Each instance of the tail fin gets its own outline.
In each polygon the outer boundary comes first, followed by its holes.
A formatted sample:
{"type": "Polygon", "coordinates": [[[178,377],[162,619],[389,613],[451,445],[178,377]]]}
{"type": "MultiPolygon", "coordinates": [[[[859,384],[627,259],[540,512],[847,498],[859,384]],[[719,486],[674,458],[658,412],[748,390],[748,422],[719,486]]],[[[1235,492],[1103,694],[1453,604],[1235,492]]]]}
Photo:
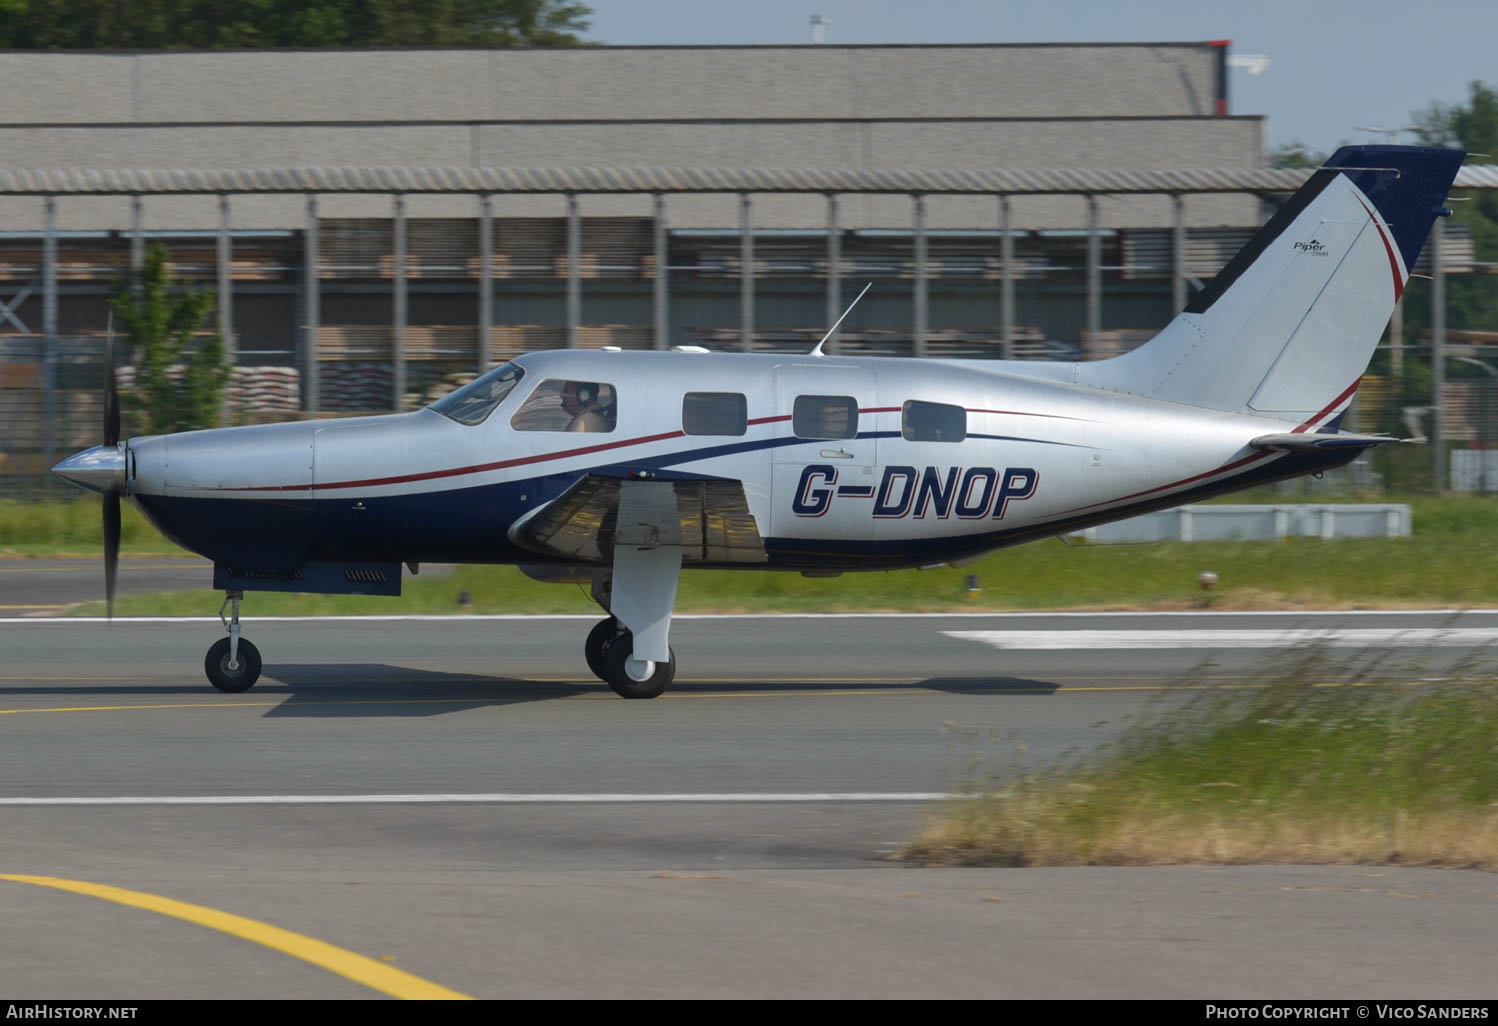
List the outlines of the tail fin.
{"type": "Polygon", "coordinates": [[[1352,397],[1465,156],[1463,151],[1417,147],[1361,146],[1340,148],[1160,334],[1137,350],[1111,360],[1078,365],[1078,382],[1216,409],[1250,412],[1311,426],[1328,424],[1352,397]]]}

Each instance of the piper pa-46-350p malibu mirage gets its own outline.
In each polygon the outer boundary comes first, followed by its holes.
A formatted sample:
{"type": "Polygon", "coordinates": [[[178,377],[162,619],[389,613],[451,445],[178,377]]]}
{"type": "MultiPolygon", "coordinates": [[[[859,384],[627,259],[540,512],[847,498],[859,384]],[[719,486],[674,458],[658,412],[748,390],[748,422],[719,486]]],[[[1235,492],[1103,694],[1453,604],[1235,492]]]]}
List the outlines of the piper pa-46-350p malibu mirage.
{"type": "Polygon", "coordinates": [[[1339,149],[1159,335],[1129,354],[1094,362],[850,358],[813,351],[805,356],[561,350],[521,355],[421,410],[406,414],[208,430],[121,440],[112,364],[106,388],[104,444],[60,462],[55,472],[104,496],[106,592],[113,600],[122,494],[171,540],[214,561],[214,585],[234,608],[228,634],[207,652],[206,675],[221,691],[244,691],[261,673],[261,655],[240,633],[239,608],[245,590],[399,595],[402,562],[510,563],[546,580],[591,580],[593,596],[608,614],[589,634],[584,650],[591,670],[625,698],[653,698],[670,685],[677,665],[667,637],[682,567],[782,569],[817,574],[966,563],[996,549],[1251,486],[1337,467],[1392,437],[1342,433],[1338,426],[1437,216],[1465,153],[1418,147],[1364,146],[1339,149]]]}

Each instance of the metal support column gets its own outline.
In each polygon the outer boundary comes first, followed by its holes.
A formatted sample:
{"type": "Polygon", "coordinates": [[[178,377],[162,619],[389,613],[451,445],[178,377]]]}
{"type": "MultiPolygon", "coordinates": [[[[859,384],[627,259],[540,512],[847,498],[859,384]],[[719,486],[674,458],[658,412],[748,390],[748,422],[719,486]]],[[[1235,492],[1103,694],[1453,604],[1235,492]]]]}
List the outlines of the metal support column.
{"type": "Polygon", "coordinates": [[[669,258],[665,212],[665,197],[658,192],[654,197],[654,264],[653,303],[654,349],[665,350],[669,348],[668,298],[669,282],[669,258]]]}
{"type": "Polygon", "coordinates": [[[1172,197],[1174,209],[1174,224],[1172,254],[1172,311],[1179,313],[1186,307],[1187,272],[1186,254],[1187,238],[1183,197],[1178,194],[1172,197]]]}
{"type": "Polygon", "coordinates": [[[918,194],[913,197],[914,219],[913,257],[914,262],[913,327],[913,355],[918,358],[926,356],[928,323],[928,291],[927,240],[925,226],[925,205],[924,196],[918,194]]]}
{"type": "Polygon", "coordinates": [[[1000,196],[1000,327],[1003,359],[1010,360],[1015,359],[1015,299],[1014,276],[1014,243],[1012,231],[1011,202],[1009,196],[1000,196]]]}
{"type": "Polygon", "coordinates": [[[307,221],[304,238],[303,285],[305,317],[302,358],[303,378],[303,408],[310,418],[318,415],[319,370],[318,361],[318,337],[320,325],[319,242],[319,223],[317,197],[311,194],[307,198],[307,221]]]}
{"type": "MultiPolygon", "coordinates": [[[[837,195],[828,193],[827,198],[827,254],[826,325],[831,326],[836,324],[842,312],[841,305],[842,292],[841,237],[838,219],[838,204],[837,195]]],[[[824,352],[837,354],[840,343],[840,327],[833,330],[824,347],[824,352]]]]}
{"type": "Polygon", "coordinates": [[[396,193],[393,198],[393,240],[394,260],[392,290],[393,294],[393,338],[392,342],[393,390],[392,409],[400,413],[403,409],[406,390],[406,343],[408,314],[407,291],[407,240],[406,207],[404,195],[396,193]]]}
{"type": "Polygon", "coordinates": [[[566,196],[568,221],[567,232],[566,343],[568,348],[576,348],[579,344],[581,313],[580,274],[580,226],[579,205],[576,195],[570,193],[566,196]]]}
{"type": "Polygon", "coordinates": [[[754,325],[754,303],[755,295],[754,248],[752,230],[752,202],[749,194],[744,192],[741,196],[741,222],[740,226],[741,260],[741,312],[740,349],[745,352],[753,351],[754,325]]]}
{"type": "Polygon", "coordinates": [[[1086,340],[1084,346],[1084,356],[1090,356],[1098,348],[1101,320],[1101,243],[1099,231],[1099,217],[1096,196],[1087,195],[1088,215],[1088,228],[1086,258],[1086,340]]]}
{"type": "MultiPolygon", "coordinates": [[[[233,331],[232,294],[232,253],[230,231],[230,198],[226,195],[219,195],[219,224],[216,243],[217,329],[223,348],[224,362],[232,374],[237,365],[237,346],[233,331]]],[[[232,413],[226,388],[220,412],[220,423],[226,426],[232,421],[232,413]]]]}
{"type": "Polygon", "coordinates": [[[479,304],[475,370],[480,375],[487,371],[491,356],[494,318],[492,197],[486,193],[480,196],[479,241],[480,266],[478,276],[479,304]]]}
{"type": "Polygon", "coordinates": [[[1434,491],[1438,496],[1444,493],[1446,476],[1444,383],[1445,379],[1446,306],[1445,270],[1443,249],[1444,218],[1436,217],[1429,240],[1432,273],[1431,296],[1432,338],[1431,366],[1432,390],[1431,447],[1434,491]]]}
{"type": "Polygon", "coordinates": [[[1397,380],[1402,380],[1404,373],[1403,322],[1403,305],[1402,296],[1396,301],[1389,324],[1390,368],[1391,376],[1397,380]]]}
{"type": "Polygon", "coordinates": [[[139,276],[144,264],[143,201],[140,195],[131,195],[131,204],[130,268],[134,287],[139,288],[139,276]]]}
{"type": "MultiPolygon", "coordinates": [[[[52,195],[45,198],[44,264],[43,269],[43,338],[44,437],[43,466],[49,468],[56,463],[56,370],[58,341],[57,334],[58,288],[57,279],[58,252],[57,247],[56,200],[52,195]]],[[[54,475],[48,475],[49,483],[54,475]]]]}

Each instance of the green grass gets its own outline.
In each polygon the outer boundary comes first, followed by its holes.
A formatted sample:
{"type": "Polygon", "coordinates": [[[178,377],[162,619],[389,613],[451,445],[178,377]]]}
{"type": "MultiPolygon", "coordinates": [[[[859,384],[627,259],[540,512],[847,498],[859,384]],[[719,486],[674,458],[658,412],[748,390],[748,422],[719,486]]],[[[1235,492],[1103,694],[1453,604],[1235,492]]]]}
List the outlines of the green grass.
{"type": "MultiPolygon", "coordinates": [[[[101,504],[97,498],[82,497],[68,501],[26,502],[0,498],[0,556],[56,557],[63,555],[95,555],[102,552],[102,523],[101,504]]],[[[126,501],[122,506],[122,552],[134,554],[182,554],[178,547],[162,536],[126,501]]]]}
{"type": "Polygon", "coordinates": [[[1095,760],[972,787],[904,853],[907,858],[931,862],[1011,865],[1293,862],[1380,862],[1498,869],[1498,683],[1474,666],[1468,680],[1433,687],[1357,686],[1374,669],[1373,660],[1336,662],[1310,647],[1281,662],[1258,688],[1212,689],[1184,706],[1163,711],[1095,760]]]}
{"type": "MultiPolygon", "coordinates": [[[[1411,538],[1115,545],[1065,545],[1052,538],[1001,551],[968,568],[848,574],[836,579],[807,579],[795,574],[760,571],[691,571],[682,576],[677,611],[943,611],[1085,609],[1379,608],[1498,605],[1498,499],[1488,497],[1412,498],[1414,534],[1411,538]],[[1220,574],[1215,591],[1203,594],[1195,580],[1202,569],[1220,574]],[[968,574],[977,574],[982,594],[970,599],[965,584],[968,574]]],[[[448,577],[420,576],[406,581],[403,598],[254,594],[251,609],[260,615],[454,612],[459,591],[470,592],[473,612],[592,612],[595,608],[579,586],[535,583],[510,567],[457,567],[448,577]]],[[[0,553],[41,555],[65,551],[89,555],[99,552],[98,503],[87,500],[45,505],[0,504],[0,553]]],[[[116,610],[123,615],[189,615],[216,610],[220,595],[206,590],[163,596],[122,597],[116,610]]],[[[124,520],[126,554],[174,551],[128,506],[124,520]]],[[[75,611],[90,615],[102,607],[89,605],[75,611]]]]}

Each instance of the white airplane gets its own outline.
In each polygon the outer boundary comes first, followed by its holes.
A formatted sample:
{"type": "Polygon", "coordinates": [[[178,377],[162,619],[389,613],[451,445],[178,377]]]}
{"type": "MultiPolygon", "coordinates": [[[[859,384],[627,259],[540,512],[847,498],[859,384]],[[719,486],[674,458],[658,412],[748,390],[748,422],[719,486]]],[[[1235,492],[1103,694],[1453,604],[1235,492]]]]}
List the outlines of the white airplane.
{"type": "Polygon", "coordinates": [[[214,583],[234,612],[204,661],[208,678],[220,691],[243,692],[260,676],[261,656],[240,633],[240,603],[245,590],[399,595],[402,562],[509,563],[545,580],[584,579],[607,614],[584,645],[589,667],[624,698],[654,698],[670,685],[677,667],[668,632],[682,567],[785,569],[815,576],[970,562],[998,548],[1336,466],[1393,438],[1343,433],[1338,427],[1406,281],[1465,154],[1426,147],[1361,146],[1339,149],[1162,332],[1134,352],[1097,362],[901,359],[771,355],[563,350],[523,354],[416,413],[210,430],[121,440],[112,372],[106,387],[105,443],[57,464],[55,472],[104,496],[107,594],[112,604],[119,539],[119,497],[127,495],[163,535],[215,562],[214,583]]]}

